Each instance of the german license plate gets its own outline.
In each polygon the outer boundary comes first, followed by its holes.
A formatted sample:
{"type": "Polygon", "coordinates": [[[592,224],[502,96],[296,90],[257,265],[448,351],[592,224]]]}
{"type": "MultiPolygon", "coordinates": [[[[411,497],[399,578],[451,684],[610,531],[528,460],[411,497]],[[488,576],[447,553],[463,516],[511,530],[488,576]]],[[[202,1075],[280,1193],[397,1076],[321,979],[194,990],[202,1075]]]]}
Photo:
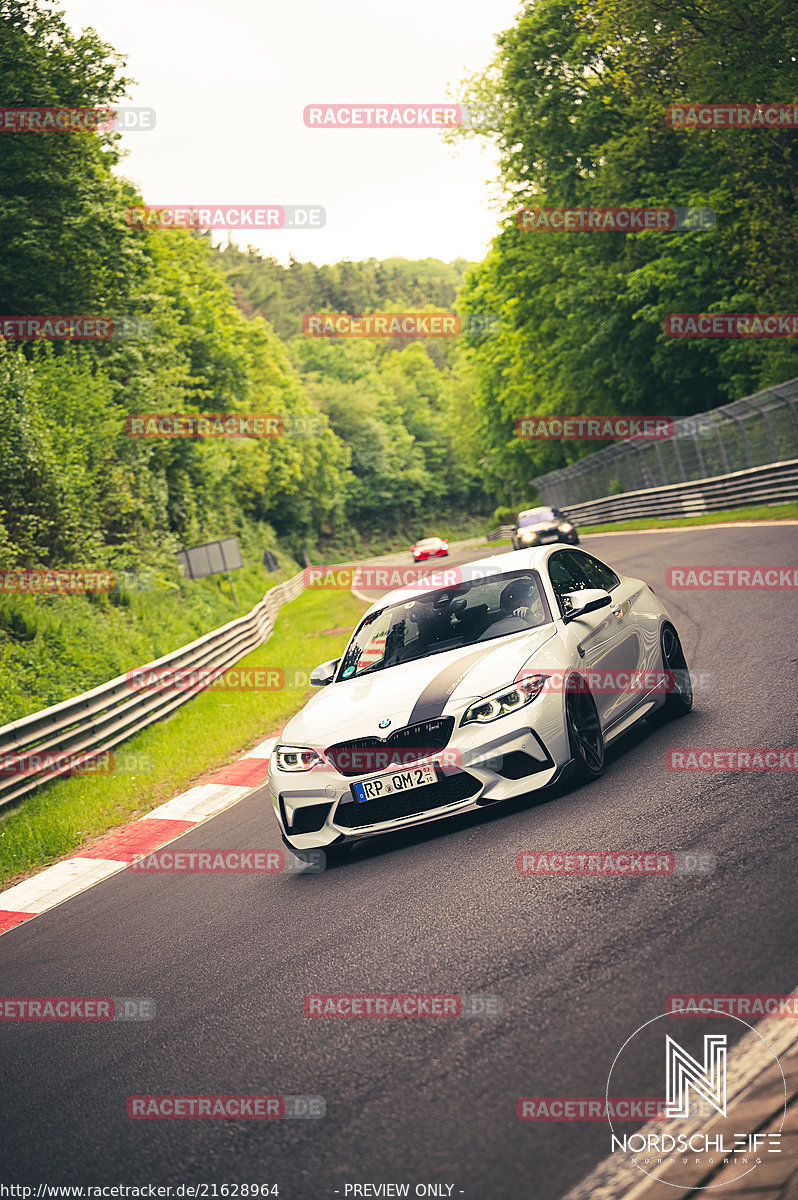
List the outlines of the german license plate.
{"type": "Polygon", "coordinates": [[[558,540],[558,534],[549,534],[541,537],[541,543],[550,542],[554,542],[558,540]]]}
{"type": "Polygon", "coordinates": [[[352,790],[356,799],[362,802],[434,784],[438,781],[434,767],[430,764],[421,764],[409,768],[399,769],[372,779],[352,784],[352,790]]]}

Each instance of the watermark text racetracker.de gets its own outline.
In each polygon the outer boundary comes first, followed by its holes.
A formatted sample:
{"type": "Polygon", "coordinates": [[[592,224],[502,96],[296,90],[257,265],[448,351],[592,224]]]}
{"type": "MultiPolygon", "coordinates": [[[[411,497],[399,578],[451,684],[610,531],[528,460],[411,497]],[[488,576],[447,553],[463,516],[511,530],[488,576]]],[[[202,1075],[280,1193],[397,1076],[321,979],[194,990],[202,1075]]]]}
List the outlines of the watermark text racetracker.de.
{"type": "Polygon", "coordinates": [[[674,129],[766,129],[780,128],[793,129],[798,128],[798,106],[792,103],[778,104],[726,103],[720,104],[671,105],[666,108],[666,124],[674,129]]]}
{"type": "Polygon", "coordinates": [[[420,587],[426,589],[435,589],[443,587],[455,587],[463,581],[463,572],[458,568],[448,568],[444,570],[431,572],[420,565],[404,567],[380,567],[341,564],[328,566],[313,566],[303,569],[303,584],[305,588],[319,588],[325,590],[339,590],[348,591],[354,588],[364,590],[379,589],[387,591],[405,587],[420,587]]]}
{"type": "Polygon", "coordinates": [[[716,856],[709,851],[597,850],[539,850],[519,852],[516,857],[516,869],[519,874],[549,877],[582,876],[601,878],[612,876],[638,877],[644,876],[693,875],[704,876],[713,873],[717,864],[716,856]]]}
{"type": "Polygon", "coordinates": [[[788,567],[776,565],[743,566],[728,566],[711,565],[703,566],[685,565],[669,567],[666,572],[666,587],[672,590],[795,590],[798,586],[798,567],[788,567]]]}
{"type": "Polygon", "coordinates": [[[716,222],[716,214],[711,208],[646,206],[602,207],[557,207],[527,207],[519,209],[516,215],[516,226],[523,231],[546,232],[614,232],[631,233],[648,231],[663,232],[685,232],[713,228],[716,222]]]}
{"type": "Polygon", "coordinates": [[[516,437],[527,440],[599,440],[603,441],[626,440],[642,440],[653,441],[668,440],[674,437],[674,422],[672,418],[661,416],[629,416],[607,415],[585,416],[549,415],[533,415],[517,418],[515,424],[516,437]]]}
{"type": "Polygon", "coordinates": [[[155,229],[293,229],[322,229],[326,222],[326,211],[322,205],[245,205],[200,203],[202,204],[143,204],[126,209],[126,222],[132,228],[155,229]]]}
{"type": "Polygon", "coordinates": [[[225,1094],[161,1094],[129,1096],[126,1103],[127,1116],[133,1119],[235,1119],[278,1120],[288,1118],[318,1119],[326,1116],[326,1102],[323,1096],[249,1094],[245,1095],[225,1094]]]}
{"type": "Polygon", "coordinates": [[[125,432],[129,437],[166,439],[189,438],[251,438],[258,439],[289,436],[319,436],[327,427],[326,419],[317,415],[285,416],[278,414],[206,414],[141,413],[127,415],[125,422],[125,432]]]}
{"type": "Polygon", "coordinates": [[[353,1018],[450,1019],[480,1017],[493,1018],[500,1016],[503,1010],[502,999],[494,995],[428,994],[420,993],[391,993],[375,994],[359,993],[337,994],[315,993],[304,996],[303,1006],[304,1016],[311,1018],[353,1018]]]}
{"type": "Polygon", "coordinates": [[[130,1021],[153,1020],[157,1014],[155,999],[144,997],[82,997],[68,996],[10,997],[0,997],[0,1021],[130,1021]]]}
{"type": "Polygon", "coordinates": [[[261,668],[201,668],[185,669],[168,665],[157,667],[144,667],[132,669],[126,673],[126,682],[130,691],[179,691],[198,692],[207,688],[213,691],[280,691],[309,686],[309,676],[308,672],[273,667],[261,668]]]}
{"type": "MultiPolygon", "coordinates": [[[[308,865],[291,855],[286,855],[281,848],[254,849],[236,848],[187,850],[168,848],[153,851],[129,863],[126,870],[134,873],[191,875],[196,874],[246,874],[271,875],[297,873],[308,873],[308,865]]],[[[313,856],[317,867],[324,868],[324,853],[319,851],[313,856]]]]}
{"type": "Polygon", "coordinates": [[[116,586],[115,572],[93,568],[41,568],[0,568],[0,592],[20,594],[84,594],[88,592],[110,593],[116,586]]]}
{"type": "Polygon", "coordinates": [[[51,106],[0,107],[0,132],[68,132],[77,133],[150,131],[156,127],[156,111],[149,107],[111,106],[81,107],[51,106]]]}
{"type": "Polygon", "coordinates": [[[501,314],[488,312],[470,313],[445,312],[374,312],[358,314],[326,311],[303,314],[302,329],[306,336],[332,339],[341,338],[371,338],[394,337],[406,338],[451,337],[466,335],[476,338],[495,336],[502,330],[501,314]]]}
{"type": "Polygon", "coordinates": [[[305,127],[320,129],[387,129],[391,128],[428,129],[441,129],[453,128],[464,123],[465,112],[462,105],[450,102],[433,103],[372,103],[368,104],[332,103],[307,104],[302,112],[305,127]]]}
{"type": "Polygon", "coordinates": [[[125,340],[150,337],[155,327],[153,319],[128,316],[92,315],[51,315],[0,316],[0,339],[7,341],[97,341],[125,340]]]}
{"type": "Polygon", "coordinates": [[[664,1098],[644,1097],[594,1097],[562,1096],[548,1097],[520,1097],[516,1105],[516,1114],[519,1120],[531,1122],[560,1121],[606,1121],[608,1117],[617,1121],[637,1121],[666,1119],[666,1103],[664,1098]]]}
{"type": "Polygon", "coordinates": [[[684,747],[671,749],[666,752],[666,765],[668,770],[676,772],[717,772],[721,773],[768,772],[784,772],[795,773],[798,769],[798,749],[790,748],[756,747],[748,748],[684,747]]]}
{"type": "Polygon", "coordinates": [[[669,313],[664,319],[664,330],[667,336],[691,338],[755,337],[759,338],[798,337],[798,313],[717,313],[669,313]]]}
{"type": "Polygon", "coordinates": [[[14,776],[25,778],[30,776],[73,775],[84,776],[98,775],[135,776],[152,773],[156,770],[155,756],[144,751],[119,749],[114,752],[110,751],[83,753],[35,751],[27,754],[0,753],[0,778],[14,776]]]}
{"type": "Polygon", "coordinates": [[[52,752],[41,751],[27,754],[4,753],[0,755],[0,778],[15,777],[43,776],[70,774],[83,775],[105,775],[113,773],[115,769],[115,758],[111,752],[89,753],[52,752]]]}
{"type": "Polygon", "coordinates": [[[783,995],[769,994],[690,994],[668,995],[666,1005],[666,1012],[673,1017],[708,1017],[729,1015],[742,1018],[798,1018],[798,994],[783,995]]]}

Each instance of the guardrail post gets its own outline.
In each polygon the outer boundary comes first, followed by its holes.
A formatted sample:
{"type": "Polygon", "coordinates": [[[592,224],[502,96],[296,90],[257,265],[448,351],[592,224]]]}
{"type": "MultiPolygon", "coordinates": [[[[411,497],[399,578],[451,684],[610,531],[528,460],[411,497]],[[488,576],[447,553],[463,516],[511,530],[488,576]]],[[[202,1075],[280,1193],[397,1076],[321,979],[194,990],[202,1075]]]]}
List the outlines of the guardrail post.
{"type": "Polygon", "coordinates": [[[769,390],[780,398],[787,405],[791,415],[795,429],[796,435],[798,438],[798,412],[794,398],[781,393],[776,387],[771,387],[769,390]]]}
{"type": "Polygon", "coordinates": [[[772,426],[765,405],[764,399],[759,405],[753,406],[756,410],[760,412],[764,423],[772,458],[772,461],[776,461],[778,457],[778,453],[772,426]]]}
{"type": "Polygon", "coordinates": [[[701,477],[706,477],[707,473],[706,463],[700,447],[697,431],[694,431],[692,437],[694,447],[701,477]]]}
{"type": "Polygon", "coordinates": [[[730,412],[726,414],[738,426],[740,438],[742,443],[746,459],[747,466],[752,469],[754,465],[753,458],[744,423],[744,419],[730,412]]]}
{"type": "Polygon", "coordinates": [[[679,444],[679,439],[674,435],[673,442],[673,446],[674,456],[680,476],[680,482],[686,482],[687,478],[679,444]]]}

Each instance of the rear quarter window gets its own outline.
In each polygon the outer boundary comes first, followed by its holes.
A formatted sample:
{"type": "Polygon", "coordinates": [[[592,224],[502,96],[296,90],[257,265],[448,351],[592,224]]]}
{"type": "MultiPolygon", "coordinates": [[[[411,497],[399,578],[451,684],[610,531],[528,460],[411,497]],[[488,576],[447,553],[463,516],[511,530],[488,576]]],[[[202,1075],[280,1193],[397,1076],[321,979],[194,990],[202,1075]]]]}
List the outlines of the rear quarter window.
{"type": "Polygon", "coordinates": [[[572,552],[591,587],[600,588],[609,592],[620,584],[620,579],[610,568],[586,552],[579,551],[572,552]]]}

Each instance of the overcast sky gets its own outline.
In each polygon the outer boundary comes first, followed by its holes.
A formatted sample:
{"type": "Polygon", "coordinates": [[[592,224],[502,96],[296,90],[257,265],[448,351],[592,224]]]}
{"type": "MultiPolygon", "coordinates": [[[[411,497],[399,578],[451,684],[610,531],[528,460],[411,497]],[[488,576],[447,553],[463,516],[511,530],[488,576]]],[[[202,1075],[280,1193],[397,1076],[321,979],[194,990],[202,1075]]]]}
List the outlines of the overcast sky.
{"type": "Polygon", "coordinates": [[[361,0],[335,5],[326,0],[224,0],[135,0],[62,0],[72,28],[91,26],[129,60],[127,72],[139,82],[127,102],[156,109],[156,130],[124,135],[129,154],[119,169],[140,187],[146,202],[162,204],[316,204],[326,208],[325,229],[260,231],[232,238],[286,262],[289,255],[318,263],[396,256],[481,259],[498,226],[495,151],[481,137],[450,148],[435,129],[309,129],[303,123],[303,108],[310,103],[435,103],[456,95],[458,82],[488,65],[495,52],[495,35],[514,23],[520,0],[406,0],[400,5],[361,0]]]}

